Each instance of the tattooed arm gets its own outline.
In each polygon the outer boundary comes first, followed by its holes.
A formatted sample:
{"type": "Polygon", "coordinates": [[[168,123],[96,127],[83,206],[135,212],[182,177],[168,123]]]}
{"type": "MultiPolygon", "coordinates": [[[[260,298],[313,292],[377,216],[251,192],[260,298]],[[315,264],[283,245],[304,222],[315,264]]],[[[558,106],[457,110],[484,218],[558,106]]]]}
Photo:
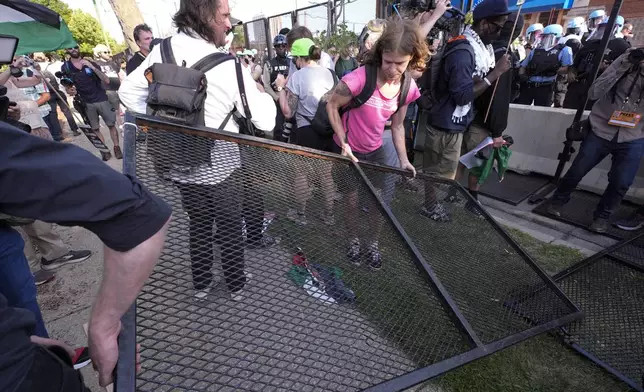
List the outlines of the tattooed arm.
{"type": "Polygon", "coordinates": [[[343,151],[345,151],[348,146],[346,133],[344,129],[339,111],[340,108],[345,106],[350,103],[353,98],[353,96],[347,84],[342,81],[340,81],[335,88],[333,94],[329,100],[326,107],[330,123],[335,133],[341,142],[343,151]]]}
{"type": "Polygon", "coordinates": [[[291,91],[287,89],[283,89],[283,90],[279,92],[279,99],[280,107],[286,119],[290,119],[295,115],[298,105],[299,97],[291,92],[291,91]]]}

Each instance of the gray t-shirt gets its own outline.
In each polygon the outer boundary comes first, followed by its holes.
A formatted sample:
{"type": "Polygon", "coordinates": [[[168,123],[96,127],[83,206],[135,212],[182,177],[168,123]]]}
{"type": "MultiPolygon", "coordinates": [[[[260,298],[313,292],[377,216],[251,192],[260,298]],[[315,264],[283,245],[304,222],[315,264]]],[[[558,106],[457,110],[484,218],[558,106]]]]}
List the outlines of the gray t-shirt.
{"type": "Polygon", "coordinates": [[[297,71],[289,76],[286,88],[293,94],[297,95],[299,98],[296,114],[296,121],[298,128],[309,125],[316,112],[320,100],[323,95],[333,88],[334,82],[332,71],[324,67],[316,66],[308,66],[297,71]]]}

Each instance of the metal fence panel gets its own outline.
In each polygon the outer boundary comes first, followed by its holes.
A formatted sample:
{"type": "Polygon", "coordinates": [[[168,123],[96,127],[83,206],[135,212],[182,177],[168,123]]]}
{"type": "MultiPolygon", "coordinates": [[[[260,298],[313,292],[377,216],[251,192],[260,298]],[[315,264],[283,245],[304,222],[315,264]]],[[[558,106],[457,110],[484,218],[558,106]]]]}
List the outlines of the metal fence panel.
{"type": "MultiPolygon", "coordinates": [[[[561,329],[561,335],[565,343],[586,357],[613,374],[633,388],[639,391],[644,391],[644,270],[642,267],[644,231],[634,237],[623,241],[592,256],[572,266],[556,275],[554,279],[568,296],[577,304],[584,313],[585,317],[561,329]]],[[[534,304],[542,301],[543,287],[534,287],[530,295],[524,295],[523,303],[515,306],[521,307],[524,315],[538,324],[542,316],[532,311],[534,304]]]]}
{"type": "Polygon", "coordinates": [[[256,49],[260,58],[268,51],[269,42],[272,42],[272,38],[270,38],[270,32],[268,31],[266,19],[258,19],[244,24],[245,40],[247,49],[256,49]]]}
{"type": "MultiPolygon", "coordinates": [[[[517,310],[506,301],[536,284],[542,285],[546,275],[486,213],[479,204],[474,201],[460,185],[449,182],[439,183],[433,178],[420,175],[414,181],[393,173],[382,175],[379,170],[364,169],[371,181],[383,183],[383,198],[390,206],[393,213],[451,295],[481,341],[486,344],[523,331],[530,327],[517,314],[517,310]],[[421,214],[422,207],[432,204],[440,200],[452,216],[451,222],[436,222],[421,214]],[[450,195],[452,202],[443,202],[450,195]]],[[[540,321],[547,322],[560,318],[570,313],[569,303],[556,285],[551,282],[532,311],[545,315],[540,321]]]]}
{"type": "MultiPolygon", "coordinates": [[[[409,202],[404,183],[384,181],[394,189],[367,180],[361,168],[341,157],[242,136],[177,127],[145,117],[137,119],[137,124],[146,126],[146,141],[135,144],[136,175],[147,187],[172,205],[174,212],[162,257],[137,301],[137,335],[142,346],[143,370],[138,376],[137,391],[240,390],[346,391],[368,389],[384,391],[401,390],[581,316],[565,297],[554,295],[543,306],[562,316],[552,317],[537,326],[513,327],[521,323],[521,318],[504,307],[503,299],[513,291],[478,289],[474,285],[500,284],[465,275],[460,288],[456,276],[444,286],[433,270],[435,260],[427,261],[402,227],[408,224],[396,208],[409,202]],[[348,259],[348,244],[355,236],[363,239],[359,258],[348,259]],[[380,270],[369,256],[375,239],[383,258],[380,270]],[[502,326],[482,335],[485,346],[476,334],[485,322],[502,326]],[[475,315],[479,303],[493,303],[480,309],[489,316],[475,315]],[[304,202],[305,217],[291,211],[304,202]],[[477,293],[467,298],[472,304],[463,303],[463,290],[477,293]],[[261,239],[273,237],[276,241],[263,248],[261,239]],[[457,292],[454,301],[445,288],[457,292]],[[230,295],[241,288],[243,295],[230,295]],[[497,329],[506,328],[505,335],[497,329]]],[[[454,265],[496,263],[525,272],[525,255],[504,256],[514,248],[499,236],[494,243],[494,255],[502,260],[477,259],[453,260],[454,265]]],[[[476,224],[467,220],[455,223],[465,235],[448,240],[461,246],[471,236],[495,230],[493,220],[476,224]]],[[[464,256],[438,247],[431,255],[464,256]]],[[[521,273],[507,271],[516,280],[521,273]]],[[[456,185],[440,180],[436,185],[456,185]]],[[[436,237],[436,244],[449,239],[436,237]]],[[[484,233],[485,242],[493,238],[484,233]]]]}
{"type": "Polygon", "coordinates": [[[312,33],[315,36],[323,31],[327,31],[327,36],[329,29],[329,16],[327,4],[323,4],[296,10],[297,25],[307,27],[312,33]]]}

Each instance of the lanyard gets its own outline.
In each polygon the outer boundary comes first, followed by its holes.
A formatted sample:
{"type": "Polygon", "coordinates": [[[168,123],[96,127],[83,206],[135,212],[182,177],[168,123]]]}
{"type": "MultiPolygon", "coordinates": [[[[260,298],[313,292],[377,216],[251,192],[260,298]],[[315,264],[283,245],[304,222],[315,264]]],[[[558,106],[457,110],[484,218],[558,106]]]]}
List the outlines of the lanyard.
{"type": "MultiPolygon", "coordinates": [[[[629,103],[630,99],[631,96],[636,86],[641,74],[639,68],[636,72],[636,73],[635,77],[630,87],[627,95],[624,100],[623,105],[624,106],[629,103]]],[[[635,106],[638,107],[644,96],[644,89],[641,89],[638,100],[635,102],[635,106]]]]}

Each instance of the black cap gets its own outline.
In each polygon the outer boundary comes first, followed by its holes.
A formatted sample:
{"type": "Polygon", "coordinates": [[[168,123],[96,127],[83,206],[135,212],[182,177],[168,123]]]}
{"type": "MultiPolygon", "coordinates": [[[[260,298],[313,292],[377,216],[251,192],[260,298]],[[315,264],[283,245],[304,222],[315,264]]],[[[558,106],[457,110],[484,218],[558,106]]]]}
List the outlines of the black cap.
{"type": "Polygon", "coordinates": [[[476,6],[473,11],[473,17],[474,21],[478,21],[484,19],[500,16],[507,15],[511,13],[508,8],[507,0],[484,0],[476,6]]]}

